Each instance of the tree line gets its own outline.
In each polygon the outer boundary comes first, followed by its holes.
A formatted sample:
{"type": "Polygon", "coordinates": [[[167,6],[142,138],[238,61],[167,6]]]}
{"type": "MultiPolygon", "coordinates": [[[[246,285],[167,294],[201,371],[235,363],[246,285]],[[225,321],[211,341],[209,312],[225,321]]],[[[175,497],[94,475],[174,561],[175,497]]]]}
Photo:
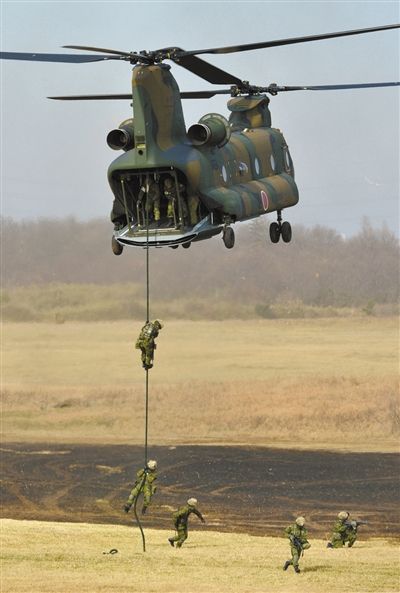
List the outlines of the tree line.
{"type": "MultiPolygon", "coordinates": [[[[231,251],[225,248],[220,237],[207,241],[192,244],[191,249],[152,249],[150,253],[151,278],[150,283],[151,294],[159,300],[196,297],[234,302],[267,304],[297,300],[307,305],[344,307],[349,306],[362,306],[368,303],[397,303],[399,296],[399,244],[396,236],[386,228],[374,228],[365,220],[359,233],[346,239],[333,229],[321,227],[307,228],[295,225],[292,243],[272,245],[268,237],[268,221],[260,219],[239,226],[236,230],[236,245],[231,251]]],[[[4,218],[1,222],[2,262],[2,289],[35,284],[65,283],[100,284],[145,283],[145,250],[137,248],[126,248],[120,257],[112,255],[110,244],[111,234],[110,224],[103,220],[83,222],[70,218],[61,220],[18,221],[4,218]]]]}

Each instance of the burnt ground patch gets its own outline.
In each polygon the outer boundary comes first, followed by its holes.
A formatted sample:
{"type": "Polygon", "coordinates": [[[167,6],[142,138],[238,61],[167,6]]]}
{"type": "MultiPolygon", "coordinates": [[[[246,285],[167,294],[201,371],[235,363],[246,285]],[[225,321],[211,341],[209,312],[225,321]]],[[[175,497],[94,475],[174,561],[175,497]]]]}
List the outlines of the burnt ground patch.
{"type": "MultiPolygon", "coordinates": [[[[322,537],[326,536],[338,511],[349,510],[354,518],[368,521],[369,525],[362,528],[363,537],[400,535],[399,496],[399,455],[382,453],[345,453],[318,451],[305,451],[242,447],[199,446],[151,447],[150,456],[158,461],[158,489],[151,507],[143,520],[144,526],[166,528],[172,527],[171,513],[191,495],[199,499],[199,507],[207,521],[207,528],[223,531],[234,531],[258,534],[280,535],[284,527],[298,514],[305,514],[309,530],[322,537]]],[[[2,481],[1,485],[2,517],[18,519],[130,524],[134,516],[124,514],[122,507],[130,491],[136,471],[144,464],[143,448],[136,446],[112,446],[29,444],[11,444],[2,446],[2,481]]],[[[191,527],[197,527],[197,518],[193,517],[191,527]]]]}

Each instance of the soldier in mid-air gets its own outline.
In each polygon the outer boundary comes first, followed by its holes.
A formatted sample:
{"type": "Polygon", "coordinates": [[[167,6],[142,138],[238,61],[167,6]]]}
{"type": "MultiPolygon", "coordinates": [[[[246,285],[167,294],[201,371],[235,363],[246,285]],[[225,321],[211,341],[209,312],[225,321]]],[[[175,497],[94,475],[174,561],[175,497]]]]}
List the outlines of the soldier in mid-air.
{"type": "Polygon", "coordinates": [[[127,514],[142,491],[143,493],[143,499],[142,514],[145,514],[147,509],[151,502],[152,497],[156,491],[156,487],[153,482],[157,479],[157,462],[154,460],[149,460],[145,468],[137,471],[135,483],[131,491],[127,501],[124,506],[124,510],[127,514]]]}
{"type": "Polygon", "coordinates": [[[307,531],[304,526],[305,524],[305,518],[300,516],[296,518],[295,523],[289,526],[285,530],[285,535],[289,538],[292,558],[286,561],[283,568],[286,571],[290,565],[293,565],[295,572],[300,574],[299,560],[305,549],[309,549],[311,545],[307,539],[307,531]]]}
{"type": "Polygon", "coordinates": [[[177,549],[181,547],[188,536],[188,520],[191,513],[193,513],[197,515],[204,524],[205,521],[200,511],[196,508],[198,503],[197,499],[193,498],[189,498],[187,501],[187,504],[179,508],[173,515],[174,526],[177,533],[177,535],[168,539],[171,546],[174,547],[175,541],[177,549]]]}
{"type": "Polygon", "coordinates": [[[347,511],[342,511],[338,513],[338,517],[333,527],[333,531],[331,541],[327,543],[327,548],[339,548],[344,547],[347,541],[348,547],[352,547],[357,539],[357,534],[358,526],[362,524],[367,524],[364,522],[354,521],[349,519],[350,515],[347,511]]]}
{"type": "Polygon", "coordinates": [[[142,365],[145,370],[149,370],[153,367],[154,351],[156,348],[155,339],[158,335],[164,324],[159,320],[155,320],[154,322],[148,321],[143,327],[135,344],[135,348],[141,350],[141,355],[142,365]]]}

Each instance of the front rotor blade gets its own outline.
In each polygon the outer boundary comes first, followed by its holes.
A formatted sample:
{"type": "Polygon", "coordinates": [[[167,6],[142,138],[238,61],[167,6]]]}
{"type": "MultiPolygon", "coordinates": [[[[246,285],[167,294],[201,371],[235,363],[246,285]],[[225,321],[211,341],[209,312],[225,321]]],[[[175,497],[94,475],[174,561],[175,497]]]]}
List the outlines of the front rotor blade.
{"type": "Polygon", "coordinates": [[[193,55],[186,56],[186,52],[180,48],[175,47],[173,48],[166,48],[161,50],[157,50],[156,54],[162,55],[164,59],[166,58],[171,60],[182,67],[190,71],[196,75],[213,84],[230,84],[241,85],[242,81],[233,75],[193,55]]]}
{"type": "MultiPolygon", "coordinates": [[[[147,63],[152,63],[152,59],[144,54],[138,54],[134,52],[127,52],[116,50],[102,48],[85,46],[71,45],[64,45],[63,48],[75,49],[79,50],[88,51],[94,51],[96,52],[110,54],[115,56],[119,56],[119,59],[129,61],[133,63],[139,61],[147,63]]],[[[117,57],[114,59],[118,59],[117,57]]]]}
{"type": "Polygon", "coordinates": [[[185,56],[189,56],[198,55],[206,53],[217,54],[221,54],[246,51],[257,49],[281,46],[308,42],[354,35],[399,28],[400,24],[394,24],[377,27],[345,31],[323,34],[290,38],[264,42],[239,45],[229,46],[217,48],[204,49],[189,51],[185,51],[180,55],[185,56]]]}
{"type": "Polygon", "coordinates": [[[118,50],[107,49],[103,48],[85,46],[71,45],[64,45],[63,48],[74,49],[86,51],[93,51],[98,52],[123,56],[130,56],[130,54],[131,53],[118,50]]]}
{"type": "Polygon", "coordinates": [[[64,63],[83,63],[121,59],[121,57],[113,56],[84,55],[66,54],[54,54],[10,52],[0,52],[0,59],[34,61],[64,63]]]}
{"type": "Polygon", "coordinates": [[[276,93],[289,91],[310,90],[316,91],[323,90],[345,90],[350,89],[373,88],[377,88],[399,86],[400,82],[384,82],[380,83],[371,83],[349,84],[334,85],[300,86],[281,86],[273,85],[263,88],[264,92],[271,92],[272,94],[276,93]]]}

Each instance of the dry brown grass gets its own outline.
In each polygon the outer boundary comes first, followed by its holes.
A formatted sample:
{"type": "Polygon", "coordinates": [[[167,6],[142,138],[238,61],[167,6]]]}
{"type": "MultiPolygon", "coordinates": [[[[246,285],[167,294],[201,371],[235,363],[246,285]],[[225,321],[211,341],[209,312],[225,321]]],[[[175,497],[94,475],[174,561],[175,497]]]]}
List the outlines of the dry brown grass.
{"type": "Polygon", "coordinates": [[[398,549],[393,541],[374,539],[357,542],[354,548],[333,551],[325,549],[326,542],[309,537],[312,545],[301,561],[302,574],[296,575],[291,568],[285,573],[281,568],[289,553],[288,541],[283,538],[257,537],[240,534],[226,534],[201,530],[191,531],[187,542],[181,550],[172,549],[166,541],[171,532],[146,529],[147,553],[142,553],[140,535],[136,528],[119,526],[17,521],[2,520],[3,539],[1,593],[182,593],[305,593],[368,593],[373,592],[386,593],[398,591],[398,549]],[[112,548],[118,548],[116,555],[103,555],[112,548]]]}
{"type": "MultiPolygon", "coordinates": [[[[360,450],[397,450],[400,431],[400,417],[398,397],[398,325],[395,319],[361,318],[357,319],[256,321],[228,323],[194,322],[168,322],[158,338],[156,366],[150,373],[150,440],[154,443],[237,443],[294,447],[334,448],[360,450]]],[[[3,404],[2,420],[5,441],[31,441],[141,443],[143,438],[144,376],[133,343],[141,324],[120,323],[102,324],[6,324],[4,329],[3,404]]]]}

